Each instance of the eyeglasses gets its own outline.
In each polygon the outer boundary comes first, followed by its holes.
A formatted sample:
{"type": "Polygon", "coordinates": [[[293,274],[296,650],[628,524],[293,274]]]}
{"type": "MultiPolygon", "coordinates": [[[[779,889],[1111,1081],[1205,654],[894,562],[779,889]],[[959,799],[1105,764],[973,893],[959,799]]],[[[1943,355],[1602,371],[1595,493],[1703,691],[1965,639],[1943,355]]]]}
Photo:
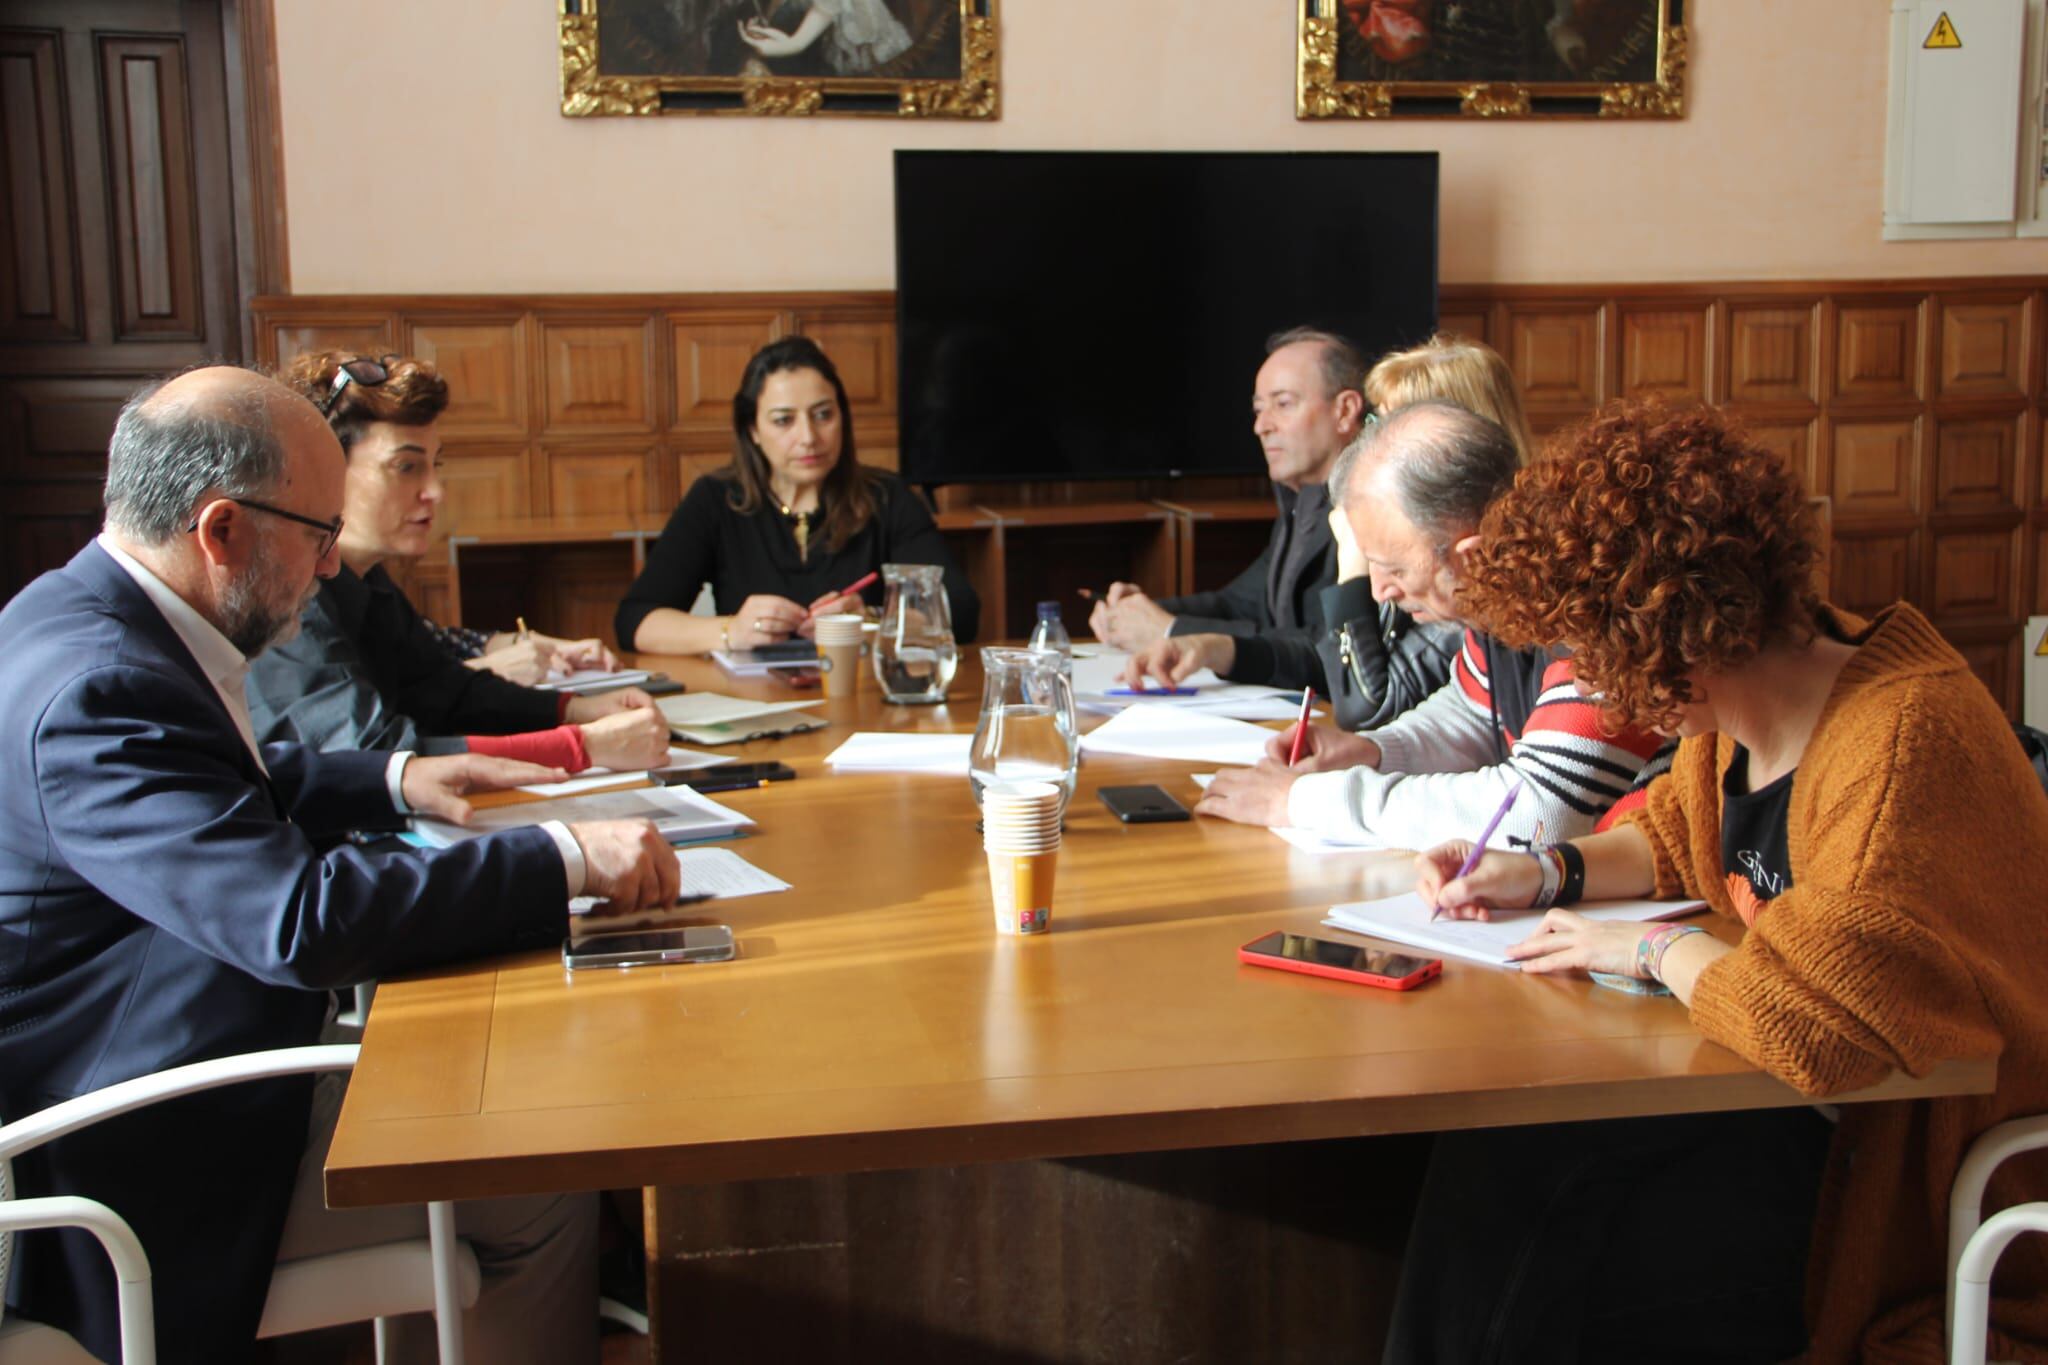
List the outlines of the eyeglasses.
{"type": "MultiPolygon", "coordinates": [[[[337,516],[330,521],[321,521],[256,500],[232,496],[229,500],[238,505],[267,513],[323,532],[317,557],[324,559],[336,544],[344,524],[342,516],[337,516]]],[[[187,534],[197,531],[199,522],[196,518],[187,529],[187,534]]]]}
{"type": "Polygon", "coordinates": [[[359,359],[343,362],[339,367],[320,409],[323,418],[330,417],[343,392],[351,382],[364,387],[374,387],[385,383],[391,376],[391,369],[388,363],[400,359],[395,355],[387,355],[377,360],[359,359]]]}

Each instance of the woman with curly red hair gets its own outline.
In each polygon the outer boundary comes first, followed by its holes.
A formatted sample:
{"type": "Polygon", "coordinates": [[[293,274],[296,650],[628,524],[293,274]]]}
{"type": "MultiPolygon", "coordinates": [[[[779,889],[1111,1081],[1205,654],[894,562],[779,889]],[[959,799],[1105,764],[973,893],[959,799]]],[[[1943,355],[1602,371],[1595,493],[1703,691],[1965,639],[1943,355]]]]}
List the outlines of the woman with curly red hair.
{"type": "MultiPolygon", "coordinates": [[[[1678,997],[1702,1034],[1817,1100],[1962,1057],[1998,1057],[1991,1095],[1811,1108],[1520,1129],[1443,1138],[1426,1182],[1388,1359],[1494,1359],[1481,1342],[1514,1342],[1502,1359],[1942,1360],[1946,1195],[1964,1147],[2004,1118],[2048,1110],[2048,967],[2034,913],[2016,913],[2011,891],[2048,886],[2048,807],[2003,714],[1954,649],[1904,602],[1859,621],[1817,601],[1813,525],[1798,478],[1714,413],[1618,405],[1572,434],[1487,511],[1459,602],[1507,643],[1563,643],[1613,720],[1684,736],[1672,770],[1623,826],[1544,851],[1487,853],[1469,876],[1456,875],[1470,845],[1450,844],[1421,855],[1420,892],[1441,910],[1474,917],[1501,907],[1548,909],[1536,933],[1513,951],[1527,973],[1585,971],[1678,997]],[[1726,921],[1717,934],[1692,924],[1597,923],[1563,908],[1575,899],[1703,897],[1726,921]]],[[[2048,1344],[2048,1251],[2037,1238],[2008,1251],[1995,1283],[1993,1356],[2037,1359],[2048,1344]]],[[[2008,1161],[1990,1191],[1993,1206],[2048,1195],[2048,1160],[2008,1161]]]]}

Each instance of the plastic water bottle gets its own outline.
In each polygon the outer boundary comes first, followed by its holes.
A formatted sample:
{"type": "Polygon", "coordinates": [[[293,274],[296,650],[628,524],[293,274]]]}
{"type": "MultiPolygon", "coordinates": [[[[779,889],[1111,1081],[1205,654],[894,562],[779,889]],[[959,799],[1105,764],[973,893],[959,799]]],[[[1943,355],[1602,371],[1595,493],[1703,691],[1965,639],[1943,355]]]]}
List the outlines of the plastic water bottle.
{"type": "Polygon", "coordinates": [[[1073,652],[1071,639],[1061,620],[1060,605],[1057,601],[1043,601],[1037,605],[1037,622],[1029,639],[1028,648],[1033,651],[1051,652],[1061,657],[1061,670],[1071,677],[1073,652]]]}

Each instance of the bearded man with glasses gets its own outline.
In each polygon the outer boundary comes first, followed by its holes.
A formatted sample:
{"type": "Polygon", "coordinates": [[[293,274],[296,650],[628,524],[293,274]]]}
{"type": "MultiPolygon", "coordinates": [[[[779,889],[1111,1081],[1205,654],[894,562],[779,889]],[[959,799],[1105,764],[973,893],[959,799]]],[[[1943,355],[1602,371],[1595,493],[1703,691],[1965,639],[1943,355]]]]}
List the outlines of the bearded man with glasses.
{"type": "MultiPolygon", "coordinates": [[[[672,904],[679,888],[676,858],[645,820],[556,825],[492,835],[427,855],[355,845],[351,831],[398,829],[409,811],[466,820],[466,793],[561,777],[559,769],[471,754],[434,758],[387,752],[320,754],[294,744],[258,745],[242,690],[251,658],[294,635],[316,583],[338,571],[344,476],[342,450],[313,405],[249,371],[211,367],[147,388],[124,407],[109,450],[105,532],[62,569],[43,575],[0,611],[0,1115],[13,1120],[105,1086],[191,1062],[317,1041],[335,989],[384,974],[555,942],[567,933],[570,895],[607,896],[618,909],[672,904]]],[[[158,1349],[165,1360],[240,1360],[249,1354],[276,1260],[411,1238],[422,1210],[324,1211],[317,1195],[327,1139],[303,1078],[206,1092],[51,1142],[15,1164],[21,1195],[85,1195],[121,1211],[153,1258],[158,1349]]],[[[467,1338],[476,1360],[596,1361],[595,1203],[586,1195],[457,1205],[457,1232],[476,1244],[484,1282],[467,1338]]],[[[87,1233],[42,1231],[18,1236],[9,1310],[62,1328],[104,1360],[118,1355],[112,1267],[87,1233]]],[[[392,1359],[431,1359],[433,1335],[403,1320],[392,1359]]]]}

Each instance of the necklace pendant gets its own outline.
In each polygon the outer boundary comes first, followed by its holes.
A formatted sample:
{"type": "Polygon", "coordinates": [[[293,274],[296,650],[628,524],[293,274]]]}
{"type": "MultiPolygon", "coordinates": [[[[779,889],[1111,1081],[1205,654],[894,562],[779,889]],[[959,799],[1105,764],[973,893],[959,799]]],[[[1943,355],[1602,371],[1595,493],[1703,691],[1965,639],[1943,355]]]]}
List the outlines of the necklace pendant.
{"type": "Polygon", "coordinates": [[[801,558],[807,559],[808,553],[808,543],[810,531],[810,520],[808,515],[799,515],[795,522],[793,530],[796,543],[801,558]]]}

